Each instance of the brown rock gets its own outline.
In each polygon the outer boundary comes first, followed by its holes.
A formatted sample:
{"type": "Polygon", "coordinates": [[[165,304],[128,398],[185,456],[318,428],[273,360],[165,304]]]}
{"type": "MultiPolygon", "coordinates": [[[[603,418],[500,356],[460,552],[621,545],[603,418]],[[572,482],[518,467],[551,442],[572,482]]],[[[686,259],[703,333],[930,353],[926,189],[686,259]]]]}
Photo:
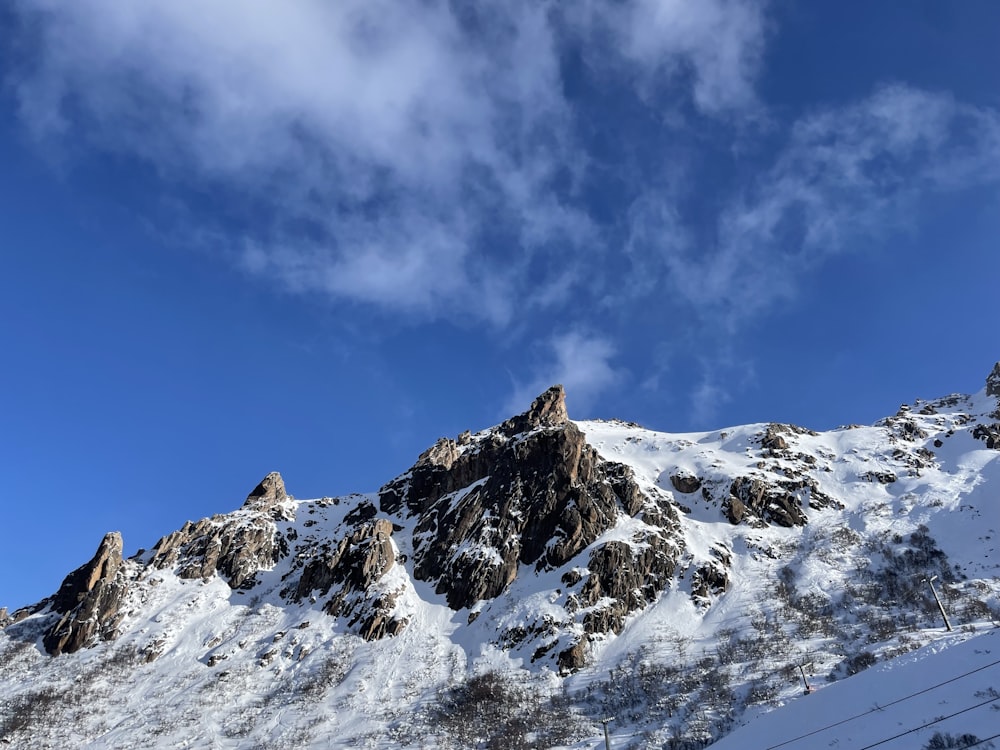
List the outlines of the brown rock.
{"type": "Polygon", "coordinates": [[[278,472],[271,472],[260,482],[248,496],[243,507],[248,508],[265,509],[271,508],[287,499],[287,495],[282,477],[278,472]]]}
{"type": "Polygon", "coordinates": [[[1000,398],[1000,362],[996,362],[986,381],[986,395],[1000,398]]]}
{"type": "Polygon", "coordinates": [[[560,672],[565,673],[574,672],[586,665],[587,656],[589,651],[587,638],[585,636],[572,646],[559,653],[557,662],[560,672]]]}
{"type": "Polygon", "coordinates": [[[250,493],[240,513],[215,516],[186,524],[180,529],[160,539],[154,547],[150,565],[159,568],[174,567],[179,577],[207,579],[218,572],[233,589],[248,588],[253,585],[258,571],[272,567],[287,551],[287,543],[278,533],[275,520],[287,518],[284,509],[278,507],[287,497],[282,479],[277,472],[272,472],[250,493]]]}
{"type": "Polygon", "coordinates": [[[528,411],[512,418],[501,424],[500,431],[508,437],[542,427],[554,427],[559,426],[569,421],[568,415],[565,404],[565,393],[562,385],[554,385],[534,400],[528,411]]]}
{"type": "Polygon", "coordinates": [[[674,474],[669,477],[671,483],[675,490],[684,494],[690,494],[696,492],[701,488],[702,484],[700,479],[692,475],[686,474],[674,474]]]}
{"type": "Polygon", "coordinates": [[[121,574],[123,541],[118,531],[105,535],[94,557],[87,563],[68,575],[51,601],[52,609],[64,616],[43,635],[43,643],[49,654],[72,653],[90,644],[98,638],[107,639],[113,638],[124,615],[119,611],[128,585],[121,574]]]}

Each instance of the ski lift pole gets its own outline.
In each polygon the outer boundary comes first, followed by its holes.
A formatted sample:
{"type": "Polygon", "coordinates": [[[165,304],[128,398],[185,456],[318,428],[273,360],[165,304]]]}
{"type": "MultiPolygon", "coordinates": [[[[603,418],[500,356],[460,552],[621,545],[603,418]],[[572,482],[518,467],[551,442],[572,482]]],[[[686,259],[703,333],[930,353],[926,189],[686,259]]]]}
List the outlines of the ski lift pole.
{"type": "Polygon", "coordinates": [[[948,631],[952,631],[952,627],[949,620],[944,607],[932,582],[937,579],[936,575],[929,578],[924,578],[923,580],[928,583],[948,631]]]}
{"type": "Polygon", "coordinates": [[[799,669],[805,688],[805,694],[807,695],[812,693],[814,689],[808,682],[807,678],[804,671],[804,666],[811,666],[811,662],[807,664],[801,664],[797,665],[799,669]]]}
{"type": "Polygon", "coordinates": [[[605,746],[606,750],[611,750],[611,748],[608,730],[608,723],[614,720],[613,717],[609,717],[600,720],[603,726],[604,734],[605,746]]]}

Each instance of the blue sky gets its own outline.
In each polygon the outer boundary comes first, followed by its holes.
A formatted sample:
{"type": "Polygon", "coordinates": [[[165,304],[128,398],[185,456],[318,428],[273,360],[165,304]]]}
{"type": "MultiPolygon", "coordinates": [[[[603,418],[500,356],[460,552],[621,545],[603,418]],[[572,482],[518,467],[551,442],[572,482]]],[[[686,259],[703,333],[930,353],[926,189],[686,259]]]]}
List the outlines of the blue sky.
{"type": "Polygon", "coordinates": [[[250,1],[11,0],[0,12],[0,246],[5,282],[0,301],[0,449],[6,488],[0,538],[0,605],[19,607],[53,592],[65,574],[89,558],[105,531],[121,530],[131,553],[190,520],[235,508],[264,473],[279,469],[298,498],[371,490],[401,472],[437,437],[493,425],[553,382],[565,383],[572,417],[624,417],[667,432],[784,420],[820,429],[892,414],[901,401],[980,389],[999,352],[996,279],[1000,276],[1000,5],[990,0],[802,3],[748,0],[447,3],[439,0],[250,1]]]}

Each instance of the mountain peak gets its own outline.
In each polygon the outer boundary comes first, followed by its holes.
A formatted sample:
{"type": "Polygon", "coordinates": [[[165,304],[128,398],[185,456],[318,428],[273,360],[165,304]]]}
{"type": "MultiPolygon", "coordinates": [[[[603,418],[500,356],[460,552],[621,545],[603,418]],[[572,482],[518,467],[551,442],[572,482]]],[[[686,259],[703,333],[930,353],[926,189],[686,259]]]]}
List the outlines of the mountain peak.
{"type": "Polygon", "coordinates": [[[565,403],[565,392],[562,385],[558,384],[550,387],[533,401],[528,411],[507,420],[501,425],[501,430],[504,434],[509,436],[541,427],[554,427],[567,423],[569,419],[565,403]]]}
{"type": "Polygon", "coordinates": [[[994,366],[990,374],[986,380],[986,395],[1000,398],[1000,360],[994,366]]]}
{"type": "Polygon", "coordinates": [[[285,500],[287,495],[281,474],[275,471],[267,474],[255,488],[251,491],[246,500],[243,507],[250,508],[267,509],[285,500]]]}

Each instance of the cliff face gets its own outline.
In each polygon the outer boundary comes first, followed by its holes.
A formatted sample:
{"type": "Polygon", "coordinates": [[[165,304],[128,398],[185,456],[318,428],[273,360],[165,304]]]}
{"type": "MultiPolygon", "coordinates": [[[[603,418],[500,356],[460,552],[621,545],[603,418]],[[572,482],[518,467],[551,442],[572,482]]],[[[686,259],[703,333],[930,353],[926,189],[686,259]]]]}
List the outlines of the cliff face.
{"type": "MultiPolygon", "coordinates": [[[[603,460],[565,414],[563,390],[557,386],[538,397],[529,411],[476,438],[443,439],[421,457],[412,469],[380,490],[379,499],[383,513],[402,513],[414,519],[414,575],[420,580],[432,582],[453,608],[460,609],[500,595],[513,581],[522,565],[539,572],[561,568],[579,555],[622,518],[643,515],[658,524],[675,519],[671,504],[651,498],[640,490],[629,467],[603,460]]],[[[604,553],[594,549],[589,558],[594,579],[583,598],[591,604],[599,598],[596,592],[610,590],[596,582],[607,575],[604,553]]],[[[623,613],[638,605],[623,605],[623,613]]]]}

